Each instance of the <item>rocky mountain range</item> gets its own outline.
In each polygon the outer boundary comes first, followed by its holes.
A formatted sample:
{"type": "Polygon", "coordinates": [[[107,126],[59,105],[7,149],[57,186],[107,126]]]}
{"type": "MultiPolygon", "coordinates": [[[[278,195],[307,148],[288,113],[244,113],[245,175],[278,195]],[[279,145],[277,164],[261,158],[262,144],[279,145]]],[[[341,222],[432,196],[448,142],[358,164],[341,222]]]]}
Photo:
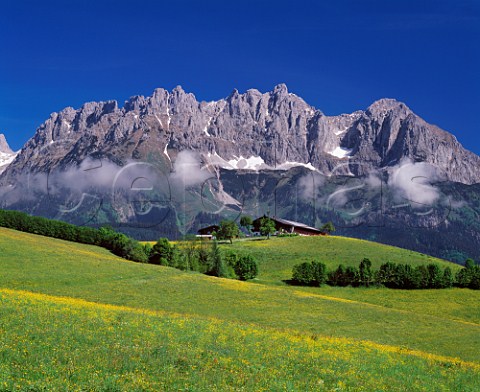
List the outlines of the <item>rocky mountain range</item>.
{"type": "Polygon", "coordinates": [[[480,183],[480,157],[464,149],[453,135],[425,122],[404,104],[392,99],[380,99],[363,111],[335,116],[325,115],[288,90],[283,83],[266,94],[252,88],[241,95],[236,89],[226,99],[210,102],[198,102],[193,94],[185,92],[180,86],[170,92],[157,88],[150,97],[136,96],[127,101],[121,109],[115,101],[85,103],[79,110],[68,107],[58,113],[53,113],[38,129],[3,175],[3,181],[26,171],[46,171],[79,163],[88,157],[100,157],[120,164],[132,159],[144,159],[152,153],[169,165],[179,151],[188,150],[200,153],[204,162],[235,169],[287,168],[296,165],[304,165],[325,174],[340,173],[366,174],[372,169],[397,165],[404,158],[432,164],[443,172],[448,180],[467,184],[480,183]]]}
{"type": "Polygon", "coordinates": [[[108,224],[139,238],[154,239],[164,235],[173,238],[196,231],[200,226],[215,223],[224,218],[238,219],[241,214],[256,216],[266,213],[316,226],[332,219],[340,234],[365,238],[418,250],[457,261],[480,256],[480,157],[462,147],[453,135],[424,121],[404,104],[393,99],[380,99],[364,110],[333,116],[326,115],[280,84],[267,94],[251,88],[242,94],[235,90],[226,98],[210,102],[201,102],[178,86],[170,92],[157,88],[150,97],[134,96],[121,107],[114,101],[85,103],[80,109],[68,107],[57,113],[52,113],[18,153],[11,151],[4,137],[0,134],[0,208],[11,208],[79,224],[94,225],[108,224]]]}

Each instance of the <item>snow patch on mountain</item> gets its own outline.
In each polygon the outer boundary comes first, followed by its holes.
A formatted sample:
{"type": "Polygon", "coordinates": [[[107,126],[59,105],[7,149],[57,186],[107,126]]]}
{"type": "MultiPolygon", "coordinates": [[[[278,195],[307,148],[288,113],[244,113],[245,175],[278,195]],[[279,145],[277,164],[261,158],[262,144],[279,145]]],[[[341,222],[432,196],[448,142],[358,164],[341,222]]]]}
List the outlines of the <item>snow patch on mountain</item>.
{"type": "Polygon", "coordinates": [[[237,158],[235,155],[235,159],[228,160],[228,163],[232,169],[249,170],[258,170],[263,168],[267,168],[267,166],[262,158],[258,156],[252,156],[248,158],[245,158],[241,156],[237,158]]]}
{"type": "Polygon", "coordinates": [[[338,158],[347,158],[351,157],[352,150],[350,149],[346,149],[341,147],[337,147],[332,151],[327,152],[329,153],[329,154],[338,158]]]}
{"type": "Polygon", "coordinates": [[[308,163],[292,162],[288,161],[278,166],[277,165],[275,169],[282,170],[288,170],[294,167],[302,166],[312,171],[317,171],[317,170],[310,162],[308,163]]]}
{"type": "Polygon", "coordinates": [[[334,131],[335,135],[341,135],[347,132],[347,131],[349,127],[347,126],[342,129],[339,129],[334,131]]]}
{"type": "Polygon", "coordinates": [[[0,152],[0,174],[12,163],[16,157],[18,153],[9,154],[9,153],[0,152]]]}
{"type": "Polygon", "coordinates": [[[261,156],[253,156],[246,158],[233,156],[236,158],[228,161],[219,156],[215,151],[213,154],[209,153],[206,156],[206,160],[208,165],[220,167],[229,170],[250,170],[254,171],[263,170],[288,170],[294,167],[301,166],[313,171],[318,171],[311,163],[304,163],[291,161],[287,161],[281,164],[274,166],[267,165],[261,156]]]}

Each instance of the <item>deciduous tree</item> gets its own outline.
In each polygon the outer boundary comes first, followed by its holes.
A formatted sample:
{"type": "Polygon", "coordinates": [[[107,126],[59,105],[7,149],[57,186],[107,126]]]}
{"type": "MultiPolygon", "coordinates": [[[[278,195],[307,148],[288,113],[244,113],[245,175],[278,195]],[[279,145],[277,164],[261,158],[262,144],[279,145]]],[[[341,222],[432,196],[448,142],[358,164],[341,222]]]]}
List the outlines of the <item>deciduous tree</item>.
{"type": "Polygon", "coordinates": [[[241,256],[235,263],[234,268],[235,273],[240,280],[247,280],[252,279],[256,277],[258,273],[258,267],[256,262],[251,255],[241,256]]]}
{"type": "Polygon", "coordinates": [[[329,234],[330,234],[336,230],[332,222],[330,221],[326,223],[319,229],[329,234]]]}
{"type": "Polygon", "coordinates": [[[263,217],[260,221],[260,226],[259,228],[260,232],[263,236],[267,236],[267,239],[269,239],[271,234],[275,233],[276,228],[275,227],[275,222],[271,219],[267,217],[263,217]]]}
{"type": "Polygon", "coordinates": [[[243,227],[250,233],[253,225],[253,221],[251,217],[249,216],[242,216],[240,220],[240,226],[243,227]]]}
{"type": "Polygon", "coordinates": [[[234,221],[228,220],[222,220],[220,223],[219,229],[217,234],[219,238],[223,239],[227,239],[230,240],[230,244],[234,242],[231,240],[239,235],[239,229],[237,225],[234,221]]]}

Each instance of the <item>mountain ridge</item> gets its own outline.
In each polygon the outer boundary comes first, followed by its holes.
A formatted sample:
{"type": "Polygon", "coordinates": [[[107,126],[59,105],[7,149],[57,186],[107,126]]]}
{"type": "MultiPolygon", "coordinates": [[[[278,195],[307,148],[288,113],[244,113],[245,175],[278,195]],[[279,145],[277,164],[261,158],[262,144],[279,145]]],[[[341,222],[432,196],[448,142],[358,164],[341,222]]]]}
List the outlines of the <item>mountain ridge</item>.
{"type": "Polygon", "coordinates": [[[328,116],[289,91],[285,84],[278,84],[272,91],[264,93],[252,88],[242,94],[236,89],[226,98],[211,102],[197,101],[194,94],[185,92],[179,85],[170,92],[161,88],[155,89],[151,96],[131,96],[121,109],[116,101],[87,102],[78,109],[68,107],[51,115],[37,130],[34,136],[27,142],[15,161],[7,168],[3,176],[13,178],[24,170],[46,171],[63,166],[78,164],[88,157],[101,157],[119,163],[131,159],[144,159],[153,152],[169,166],[180,151],[191,150],[201,154],[204,161],[210,164],[208,157],[217,155],[227,162],[241,158],[260,158],[267,167],[276,167],[289,162],[308,165],[327,175],[332,173],[362,175],[372,170],[398,164],[404,157],[416,162],[427,162],[441,169],[448,180],[467,184],[480,183],[480,157],[465,149],[452,134],[424,121],[403,103],[391,98],[383,98],[374,102],[365,110],[334,116],[328,116]]]}

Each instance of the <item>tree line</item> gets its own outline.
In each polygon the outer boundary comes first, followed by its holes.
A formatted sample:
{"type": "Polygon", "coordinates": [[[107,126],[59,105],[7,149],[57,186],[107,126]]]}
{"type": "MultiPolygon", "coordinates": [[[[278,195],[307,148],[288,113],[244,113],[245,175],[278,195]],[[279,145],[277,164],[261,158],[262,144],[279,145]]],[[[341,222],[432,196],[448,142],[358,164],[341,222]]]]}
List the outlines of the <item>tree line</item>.
{"type": "Polygon", "coordinates": [[[408,264],[398,264],[390,262],[383,263],[377,271],[372,270],[372,262],[367,258],[363,258],[358,267],[350,266],[346,267],[341,264],[334,270],[328,271],[326,265],[315,261],[298,264],[293,267],[290,283],[298,285],[313,286],[320,286],[324,284],[343,287],[349,286],[356,287],[382,286],[397,289],[434,289],[449,288],[453,286],[480,290],[480,266],[475,264],[473,260],[467,259],[465,266],[454,275],[450,267],[441,268],[438,264],[433,264],[413,266],[408,264]]]}
{"type": "Polygon", "coordinates": [[[139,262],[148,262],[148,257],[143,246],[137,241],[121,233],[115,231],[109,227],[103,227],[99,229],[83,226],[78,226],[64,222],[36,216],[31,216],[23,212],[8,210],[0,210],[0,226],[7,228],[48,237],[86,244],[101,246],[109,250],[114,254],[128,260],[139,262]]]}
{"type": "Polygon", "coordinates": [[[194,239],[182,241],[181,246],[172,245],[166,238],[160,238],[153,247],[148,244],[142,245],[136,240],[116,231],[109,227],[94,228],[82,226],[78,226],[64,222],[30,215],[19,211],[5,210],[0,210],[0,227],[7,228],[48,237],[86,244],[100,246],[125,259],[137,262],[149,263],[177,268],[178,269],[196,271],[213,276],[232,278],[243,280],[252,279],[258,274],[257,262],[250,255],[240,256],[232,252],[224,256],[220,251],[217,242],[213,241],[211,245],[206,245],[194,239]]]}

